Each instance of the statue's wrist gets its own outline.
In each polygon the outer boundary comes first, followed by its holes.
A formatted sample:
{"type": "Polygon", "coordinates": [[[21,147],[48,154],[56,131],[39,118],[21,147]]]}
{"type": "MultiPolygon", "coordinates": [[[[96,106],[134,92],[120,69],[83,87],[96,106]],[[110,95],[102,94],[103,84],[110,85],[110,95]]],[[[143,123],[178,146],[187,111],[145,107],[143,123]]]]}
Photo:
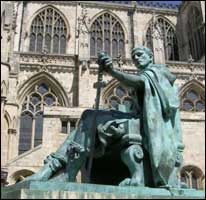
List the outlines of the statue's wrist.
{"type": "Polygon", "coordinates": [[[107,72],[110,73],[113,71],[113,66],[111,66],[113,65],[109,66],[107,72]]]}

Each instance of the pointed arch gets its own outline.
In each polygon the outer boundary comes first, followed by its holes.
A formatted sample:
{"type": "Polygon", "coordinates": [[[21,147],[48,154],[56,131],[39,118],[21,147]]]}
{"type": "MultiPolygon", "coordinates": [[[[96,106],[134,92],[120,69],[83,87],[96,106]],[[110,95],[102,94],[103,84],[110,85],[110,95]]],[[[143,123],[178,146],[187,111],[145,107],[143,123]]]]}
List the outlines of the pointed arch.
{"type": "Polygon", "coordinates": [[[69,99],[66,93],[66,92],[60,83],[50,74],[44,71],[39,73],[38,73],[33,76],[23,83],[18,90],[17,100],[18,100],[20,105],[23,103],[25,96],[33,91],[32,89],[33,89],[36,84],[45,83],[47,83],[53,90],[58,97],[60,105],[65,107],[69,107],[70,106],[69,99]]]}
{"type": "Polygon", "coordinates": [[[13,173],[10,177],[10,182],[13,184],[17,183],[23,180],[28,176],[30,176],[35,173],[36,172],[34,172],[31,170],[25,169],[21,169],[23,170],[19,170],[13,173]]]}
{"type": "Polygon", "coordinates": [[[179,91],[179,94],[181,102],[181,110],[188,111],[204,111],[205,109],[205,89],[204,91],[205,86],[199,82],[197,80],[193,79],[182,86],[179,91]]]}
{"type": "Polygon", "coordinates": [[[100,12],[93,16],[90,23],[89,30],[91,30],[92,25],[97,18],[102,15],[106,13],[110,14],[111,15],[115,18],[117,19],[117,20],[121,25],[124,31],[125,36],[125,40],[128,40],[128,32],[125,26],[123,21],[114,13],[109,10],[104,10],[100,12]]]}
{"type": "Polygon", "coordinates": [[[7,93],[7,88],[5,80],[4,79],[1,83],[1,96],[6,97],[7,93]]]}
{"type": "Polygon", "coordinates": [[[9,113],[5,110],[4,113],[5,120],[7,121],[8,127],[9,129],[12,125],[12,121],[9,113]]]}
{"type": "Polygon", "coordinates": [[[205,86],[200,82],[195,79],[191,80],[187,82],[183,85],[180,87],[179,92],[179,94],[180,98],[185,91],[186,90],[192,86],[196,87],[202,90],[203,91],[204,91],[205,86]]]}
{"type": "Polygon", "coordinates": [[[186,183],[189,188],[198,189],[203,189],[203,181],[205,177],[204,173],[203,172],[198,166],[192,165],[185,165],[187,166],[183,166],[180,171],[180,175],[181,181],[186,183]]]}
{"type": "Polygon", "coordinates": [[[45,105],[50,107],[55,106],[68,106],[69,104],[68,98],[63,88],[59,83],[53,76],[46,72],[41,72],[36,74],[29,79],[19,88],[18,93],[18,99],[20,106],[20,121],[19,119],[20,125],[19,144],[18,151],[19,155],[24,153],[42,144],[43,140],[43,124],[44,119],[43,115],[44,107],[45,105]]]}
{"type": "Polygon", "coordinates": [[[92,18],[89,29],[90,29],[90,55],[93,56],[97,56],[97,54],[98,50],[102,50],[106,51],[109,55],[113,57],[117,57],[120,53],[124,58],[125,54],[125,46],[128,36],[125,26],[121,19],[109,10],[103,10],[103,11],[97,14],[92,18]]]}
{"type": "Polygon", "coordinates": [[[129,88],[127,88],[118,81],[116,79],[112,79],[103,90],[103,95],[102,97],[103,103],[102,103],[105,108],[107,107],[118,110],[120,109],[119,105],[121,105],[121,108],[126,109],[128,113],[129,112],[130,112],[133,107],[135,106],[133,100],[131,96],[131,92],[129,88]]]}
{"type": "MultiPolygon", "coordinates": [[[[164,16],[160,15],[159,15],[155,17],[157,22],[159,26],[161,31],[161,35],[163,38],[164,49],[165,55],[165,59],[168,60],[179,60],[178,43],[176,34],[176,30],[175,26],[169,19],[164,16]]],[[[153,49],[153,35],[152,37],[153,31],[152,33],[153,18],[151,18],[147,24],[146,23],[144,34],[144,43],[149,47],[147,48],[153,49]]]]}
{"type": "Polygon", "coordinates": [[[9,130],[11,126],[11,118],[8,112],[6,110],[4,113],[4,116],[2,116],[3,120],[2,121],[3,123],[1,125],[1,148],[2,152],[1,157],[2,155],[1,160],[1,162],[2,166],[6,165],[6,164],[8,160],[8,152],[10,151],[9,146],[9,130]]]}
{"type": "Polygon", "coordinates": [[[102,99],[105,100],[106,100],[107,96],[109,96],[111,91],[119,85],[121,83],[119,81],[113,78],[113,79],[110,80],[104,88],[102,92],[102,99]]]}
{"type": "Polygon", "coordinates": [[[27,29],[29,33],[30,40],[29,45],[29,51],[39,52],[43,51],[44,47],[46,46],[48,53],[66,54],[66,48],[67,44],[70,34],[70,27],[66,17],[65,16],[60,10],[52,5],[47,5],[42,8],[34,13],[33,17],[32,17],[27,29]],[[55,36],[58,36],[59,40],[58,39],[58,44],[54,46],[53,41],[55,36]],[[55,50],[54,52],[54,48],[55,46],[55,50]]]}

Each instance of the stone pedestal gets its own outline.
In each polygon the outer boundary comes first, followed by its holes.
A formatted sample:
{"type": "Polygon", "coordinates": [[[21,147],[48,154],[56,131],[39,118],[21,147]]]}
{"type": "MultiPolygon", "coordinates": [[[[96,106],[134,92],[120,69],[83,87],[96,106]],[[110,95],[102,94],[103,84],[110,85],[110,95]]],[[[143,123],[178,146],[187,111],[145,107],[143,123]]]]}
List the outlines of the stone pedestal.
{"type": "Polygon", "coordinates": [[[205,199],[205,191],[194,190],[190,189],[183,189],[179,190],[175,189],[155,188],[141,187],[124,187],[107,185],[87,184],[83,184],[64,182],[50,181],[46,182],[32,181],[27,181],[20,183],[7,187],[1,188],[1,198],[4,199],[133,199],[193,199],[205,199]]]}

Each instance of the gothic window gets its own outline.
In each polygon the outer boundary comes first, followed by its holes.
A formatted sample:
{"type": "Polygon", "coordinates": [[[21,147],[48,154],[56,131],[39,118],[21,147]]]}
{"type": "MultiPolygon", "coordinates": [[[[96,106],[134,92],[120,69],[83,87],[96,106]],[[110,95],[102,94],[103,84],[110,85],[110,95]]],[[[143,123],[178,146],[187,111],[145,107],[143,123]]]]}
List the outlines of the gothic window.
{"type": "Polygon", "coordinates": [[[131,97],[130,92],[127,88],[122,85],[118,84],[114,89],[112,89],[104,99],[104,103],[106,107],[117,110],[121,110],[121,107],[127,111],[130,111],[134,105],[134,103],[131,97]],[[123,107],[120,105],[124,105],[123,107]]]}
{"type": "Polygon", "coordinates": [[[22,110],[20,120],[20,127],[19,148],[19,154],[21,154],[41,144],[42,143],[43,123],[43,109],[45,105],[50,106],[58,106],[59,104],[57,96],[55,94],[47,84],[43,83],[42,83],[35,86],[34,91],[27,95],[22,106],[22,110]]]}
{"type": "Polygon", "coordinates": [[[204,91],[203,91],[196,87],[191,87],[185,91],[182,96],[181,101],[181,110],[186,111],[192,111],[201,112],[205,111],[205,95],[204,91]]]}
{"type": "MultiPolygon", "coordinates": [[[[160,17],[157,17],[156,19],[161,32],[160,35],[162,36],[163,40],[165,56],[166,61],[167,60],[179,60],[178,47],[176,34],[174,28],[164,19],[160,17]]],[[[153,49],[153,30],[152,23],[151,21],[150,25],[147,30],[146,35],[146,39],[147,47],[151,49],[153,49]]]]}
{"type": "Polygon", "coordinates": [[[68,120],[62,120],[61,122],[62,126],[61,133],[63,133],[67,134],[68,132],[67,128],[68,130],[68,120]]]}
{"type": "Polygon", "coordinates": [[[91,56],[96,57],[99,50],[103,50],[107,52],[111,57],[115,58],[120,54],[121,54],[123,58],[125,54],[125,37],[123,29],[119,21],[109,13],[104,13],[96,19],[93,23],[91,27],[90,42],[90,52],[91,56]]]}
{"type": "Polygon", "coordinates": [[[205,41],[203,31],[204,33],[203,19],[201,14],[197,8],[195,7],[191,7],[188,18],[187,24],[187,28],[189,40],[190,54],[191,52],[192,58],[196,61],[198,60],[204,55],[205,51],[205,41]]]}
{"type": "Polygon", "coordinates": [[[74,130],[76,129],[78,122],[78,120],[76,119],[70,119],[70,133],[74,130]]]}
{"type": "Polygon", "coordinates": [[[150,27],[148,27],[146,35],[147,47],[152,50],[153,50],[153,46],[152,35],[152,31],[150,27]]]}
{"type": "Polygon", "coordinates": [[[42,52],[45,46],[49,54],[50,53],[61,54],[65,54],[66,52],[66,42],[67,30],[65,22],[60,14],[54,9],[50,7],[48,7],[43,10],[36,16],[32,22],[32,24],[30,30],[30,43],[29,50],[35,52],[42,52]]]}
{"type": "Polygon", "coordinates": [[[187,166],[183,167],[183,168],[180,173],[180,178],[182,182],[186,183],[186,184],[189,188],[196,189],[202,189],[203,187],[203,180],[204,176],[202,172],[198,167],[192,166],[187,166]]]}

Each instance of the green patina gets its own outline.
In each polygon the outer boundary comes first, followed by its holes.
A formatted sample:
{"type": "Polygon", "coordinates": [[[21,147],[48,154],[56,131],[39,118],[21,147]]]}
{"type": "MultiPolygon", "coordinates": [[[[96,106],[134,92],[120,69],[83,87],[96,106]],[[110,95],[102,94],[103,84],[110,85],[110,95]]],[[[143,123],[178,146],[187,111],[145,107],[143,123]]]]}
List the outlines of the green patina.
{"type": "Polygon", "coordinates": [[[195,194],[195,190],[183,190],[184,184],[179,182],[177,178],[177,174],[182,163],[182,153],[184,148],[180,124],[179,108],[178,89],[174,82],[176,78],[173,74],[171,74],[165,65],[161,65],[153,64],[153,57],[150,49],[140,46],[132,50],[132,58],[136,67],[139,69],[137,74],[133,75],[122,72],[113,68],[112,59],[104,52],[100,53],[98,58],[99,68],[96,103],[98,104],[102,85],[102,80],[103,72],[106,72],[115,78],[131,90],[134,104],[129,107],[119,106],[119,110],[107,110],[99,109],[99,105],[96,105],[96,109],[92,109],[84,111],[79,122],[78,128],[71,133],[55,153],[50,154],[45,160],[44,166],[35,174],[29,177],[23,182],[16,185],[15,189],[27,188],[28,181],[44,181],[38,185],[34,183],[33,189],[38,190],[61,191],[65,190],[72,191],[81,198],[85,198],[85,192],[101,193],[103,189],[96,185],[92,187],[87,185],[75,186],[67,182],[75,182],[78,171],[83,168],[87,173],[83,182],[99,184],[104,184],[105,193],[114,193],[118,199],[118,193],[123,193],[128,195],[134,193],[135,197],[142,197],[149,198],[149,194],[153,194],[152,198],[163,196],[167,197],[171,195],[175,197],[195,194]],[[112,188],[105,185],[119,185],[119,187],[112,188]],[[97,168],[99,166],[108,166],[104,169],[97,168]],[[52,183],[52,181],[58,181],[58,185],[52,183]],[[116,169],[111,167],[117,163],[116,169]],[[110,178],[104,178],[108,173],[110,178]]]}

